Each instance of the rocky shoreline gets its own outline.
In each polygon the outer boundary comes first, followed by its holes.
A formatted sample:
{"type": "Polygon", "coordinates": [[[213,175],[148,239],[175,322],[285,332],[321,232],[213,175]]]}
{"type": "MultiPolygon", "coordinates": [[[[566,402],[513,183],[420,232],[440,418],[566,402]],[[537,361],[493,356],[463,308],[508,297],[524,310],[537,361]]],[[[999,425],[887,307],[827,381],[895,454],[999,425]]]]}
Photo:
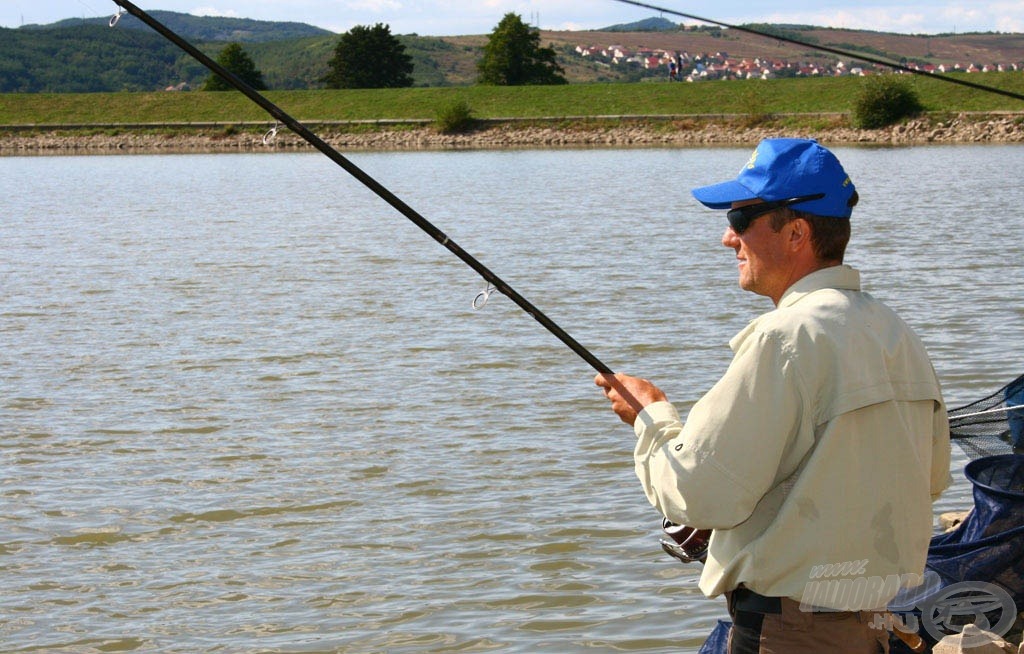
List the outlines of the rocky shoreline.
{"type": "MultiPolygon", "coordinates": [[[[431,125],[385,125],[348,127],[328,126],[313,130],[325,141],[340,150],[501,149],[510,148],[597,147],[700,147],[722,145],[749,145],[769,136],[813,137],[826,144],[916,145],[934,143],[1024,143],[1024,113],[1004,114],[968,114],[923,117],[883,129],[865,130],[842,126],[842,120],[816,121],[749,117],[608,120],[486,121],[465,132],[444,134],[431,125]]],[[[111,126],[93,129],[0,129],[0,155],[222,152],[268,150],[295,151],[313,147],[285,128],[268,140],[263,133],[227,125],[220,128],[139,129],[111,126]]]]}

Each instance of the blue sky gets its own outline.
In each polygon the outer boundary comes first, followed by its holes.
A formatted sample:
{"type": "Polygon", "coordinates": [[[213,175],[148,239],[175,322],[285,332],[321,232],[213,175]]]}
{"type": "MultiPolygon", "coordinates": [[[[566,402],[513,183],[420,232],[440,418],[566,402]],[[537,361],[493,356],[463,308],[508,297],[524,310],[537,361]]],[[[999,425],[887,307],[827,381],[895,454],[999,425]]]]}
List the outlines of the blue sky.
{"type": "MultiPolygon", "coordinates": [[[[341,33],[356,25],[388,24],[394,34],[449,35],[489,33],[505,13],[514,12],[543,29],[584,30],[651,17],[655,12],[606,0],[440,0],[132,0],[144,10],[163,9],[195,14],[303,22],[341,33]]],[[[756,3],[749,0],[707,0],[687,3],[680,0],[649,0],[651,4],[728,23],[760,22],[809,24],[921,34],[974,31],[1024,32],[1024,0],[982,1],[975,2],[862,0],[855,2],[832,0],[790,0],[786,2],[756,3]]],[[[43,24],[70,17],[111,16],[117,9],[112,0],[0,0],[0,27],[16,27],[29,23],[43,24]]],[[[675,22],[693,22],[666,15],[675,22]]]]}

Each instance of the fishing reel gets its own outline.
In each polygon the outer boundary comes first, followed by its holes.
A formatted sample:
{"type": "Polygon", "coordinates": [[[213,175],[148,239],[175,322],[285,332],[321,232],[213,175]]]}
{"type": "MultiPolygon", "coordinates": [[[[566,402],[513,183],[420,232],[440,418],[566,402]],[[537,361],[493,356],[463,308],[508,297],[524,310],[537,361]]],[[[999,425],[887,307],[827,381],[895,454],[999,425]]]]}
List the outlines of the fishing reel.
{"type": "Polygon", "coordinates": [[[695,529],[689,526],[676,524],[664,518],[662,524],[663,531],[671,540],[661,539],[660,544],[666,553],[684,563],[690,563],[697,561],[702,563],[706,561],[711,534],[711,530],[705,529],[695,529]]]}

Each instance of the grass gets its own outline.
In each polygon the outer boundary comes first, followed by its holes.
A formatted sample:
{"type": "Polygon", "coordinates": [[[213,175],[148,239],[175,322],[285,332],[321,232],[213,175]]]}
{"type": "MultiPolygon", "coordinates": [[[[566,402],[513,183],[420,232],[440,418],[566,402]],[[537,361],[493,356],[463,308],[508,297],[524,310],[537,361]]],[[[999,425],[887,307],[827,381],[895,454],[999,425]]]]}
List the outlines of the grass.
{"type": "MultiPolygon", "coordinates": [[[[503,87],[480,86],[402,89],[271,91],[264,95],[299,121],[403,119],[434,120],[439,112],[456,101],[465,101],[477,119],[627,115],[646,116],[673,115],[734,114],[756,117],[751,114],[850,113],[864,83],[862,78],[845,77],[690,83],[651,82],[647,83],[574,84],[565,86],[503,87]]],[[[270,121],[265,112],[238,92],[51,94],[0,94],[0,124],[106,125],[120,123],[166,123],[270,121]]],[[[940,112],[979,111],[1024,111],[1024,101],[917,76],[911,81],[927,111],[940,112]]],[[[963,76],[973,82],[1024,94],[1024,72],[1008,72],[963,76]]]]}

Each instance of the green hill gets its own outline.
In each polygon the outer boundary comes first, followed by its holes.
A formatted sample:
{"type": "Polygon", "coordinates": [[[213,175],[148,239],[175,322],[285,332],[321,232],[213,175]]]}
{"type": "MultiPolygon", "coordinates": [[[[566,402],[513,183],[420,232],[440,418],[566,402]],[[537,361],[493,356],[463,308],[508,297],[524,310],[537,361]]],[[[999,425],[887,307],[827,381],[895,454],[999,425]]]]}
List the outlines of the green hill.
{"type": "MultiPolygon", "coordinates": [[[[154,18],[188,40],[212,42],[233,42],[250,43],[332,35],[330,31],[303,23],[293,22],[267,21],[241,18],[198,16],[169,11],[153,10],[148,13],[154,18]]],[[[84,25],[94,25],[108,27],[109,18],[67,19],[46,25],[31,25],[22,29],[39,30],[74,28],[84,25]]],[[[117,29],[130,29],[152,31],[150,27],[132,15],[123,14],[117,24],[117,29]]]]}
{"type": "Polygon", "coordinates": [[[113,30],[104,25],[81,25],[71,28],[35,29],[0,29],[0,92],[83,92],[156,90],[171,80],[200,80],[205,78],[204,67],[193,62],[172,44],[156,33],[133,30],[113,30]]]}
{"type": "Polygon", "coordinates": [[[680,26],[676,23],[662,17],[654,17],[626,24],[618,24],[606,27],[596,31],[611,32],[636,32],[659,31],[674,31],[678,30],[680,26]]]}

